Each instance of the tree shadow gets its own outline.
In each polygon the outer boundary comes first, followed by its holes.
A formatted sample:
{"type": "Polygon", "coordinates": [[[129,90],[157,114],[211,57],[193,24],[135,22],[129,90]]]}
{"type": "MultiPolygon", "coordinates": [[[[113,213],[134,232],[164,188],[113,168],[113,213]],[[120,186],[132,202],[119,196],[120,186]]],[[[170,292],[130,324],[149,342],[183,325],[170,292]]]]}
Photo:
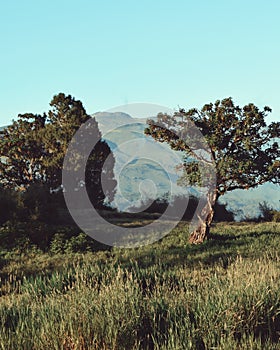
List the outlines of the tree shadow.
{"type": "MultiPolygon", "coordinates": [[[[134,260],[140,268],[146,268],[151,267],[160,262],[164,262],[164,266],[168,267],[181,266],[187,266],[191,267],[202,266],[208,267],[218,265],[226,269],[238,256],[242,256],[243,258],[256,257],[256,250],[249,248],[254,244],[258,244],[257,240],[261,237],[265,236],[268,244],[276,236],[280,237],[280,233],[267,231],[245,232],[234,234],[219,232],[212,233],[208,240],[198,245],[193,245],[187,244],[183,246],[176,245],[176,243],[169,245],[164,243],[164,237],[160,243],[163,246],[156,247],[151,256],[151,250],[140,252],[138,251],[134,260]]],[[[258,256],[265,250],[263,249],[258,252],[258,256]]]]}

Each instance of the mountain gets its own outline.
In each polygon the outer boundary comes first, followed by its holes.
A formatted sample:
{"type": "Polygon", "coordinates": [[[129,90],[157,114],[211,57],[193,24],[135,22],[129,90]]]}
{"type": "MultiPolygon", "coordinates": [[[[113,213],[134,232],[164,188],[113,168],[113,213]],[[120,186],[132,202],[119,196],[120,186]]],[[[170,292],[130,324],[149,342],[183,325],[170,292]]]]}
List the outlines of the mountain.
{"type": "Polygon", "coordinates": [[[259,203],[266,201],[269,205],[275,209],[280,210],[280,186],[271,183],[267,183],[254,189],[244,190],[237,190],[227,193],[219,200],[223,203],[228,203],[228,207],[237,213],[237,218],[247,217],[248,218],[260,215],[259,208],[259,203]],[[241,211],[239,215],[237,211],[241,211]]]}
{"type": "Polygon", "coordinates": [[[117,182],[117,192],[113,204],[121,210],[125,210],[140,203],[147,198],[151,198],[155,199],[162,196],[169,191],[175,194],[183,193],[186,194],[187,190],[177,186],[176,182],[180,175],[180,172],[176,172],[176,167],[181,161],[180,153],[170,150],[168,145],[155,142],[153,138],[144,134],[144,130],[147,126],[146,119],[134,118],[124,113],[97,113],[93,115],[96,119],[104,139],[110,145],[115,157],[115,175],[117,182]]]}
{"type": "MultiPolygon", "coordinates": [[[[176,167],[181,161],[182,154],[171,150],[167,144],[156,142],[152,137],[144,135],[144,129],[147,127],[145,118],[133,118],[128,113],[116,112],[100,112],[93,115],[96,119],[104,139],[107,141],[113,152],[116,160],[115,169],[115,173],[118,184],[116,196],[113,204],[121,210],[125,210],[132,206],[134,206],[149,197],[154,198],[161,196],[169,191],[175,194],[195,194],[198,192],[194,189],[187,189],[177,186],[176,182],[180,175],[180,173],[176,171],[176,167]]],[[[280,186],[267,183],[255,189],[245,190],[235,190],[224,195],[220,200],[223,203],[228,203],[228,208],[236,212],[236,217],[240,219],[243,217],[253,217],[259,215],[259,203],[265,201],[270,204],[273,208],[280,210],[280,186]]]]}
{"type": "Polygon", "coordinates": [[[107,112],[112,113],[121,112],[127,114],[133,118],[137,118],[136,119],[140,118],[145,121],[148,118],[154,118],[156,117],[158,113],[166,113],[172,115],[175,111],[175,109],[172,109],[168,107],[152,103],[131,103],[120,106],[114,107],[108,110],[107,111],[107,112]]]}
{"type": "Polygon", "coordinates": [[[134,119],[129,115],[125,113],[119,112],[112,113],[106,112],[98,112],[93,115],[98,122],[99,127],[103,134],[122,125],[130,124],[134,122],[134,119]]]}

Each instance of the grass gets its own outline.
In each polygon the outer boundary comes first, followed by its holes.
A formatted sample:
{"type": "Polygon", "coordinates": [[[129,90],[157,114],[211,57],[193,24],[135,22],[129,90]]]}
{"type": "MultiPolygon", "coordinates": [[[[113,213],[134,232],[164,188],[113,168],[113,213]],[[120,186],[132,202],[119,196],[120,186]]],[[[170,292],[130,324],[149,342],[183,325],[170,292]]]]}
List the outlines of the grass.
{"type": "Polygon", "coordinates": [[[188,246],[185,226],[181,224],[169,235],[154,244],[135,249],[114,249],[93,253],[59,254],[43,253],[34,247],[26,250],[2,251],[0,261],[0,349],[11,350],[17,349],[36,350],[56,349],[67,350],[103,350],[156,349],[160,350],[215,349],[279,349],[280,323],[280,223],[248,224],[222,224],[215,225],[212,231],[212,239],[198,246],[188,246]]]}

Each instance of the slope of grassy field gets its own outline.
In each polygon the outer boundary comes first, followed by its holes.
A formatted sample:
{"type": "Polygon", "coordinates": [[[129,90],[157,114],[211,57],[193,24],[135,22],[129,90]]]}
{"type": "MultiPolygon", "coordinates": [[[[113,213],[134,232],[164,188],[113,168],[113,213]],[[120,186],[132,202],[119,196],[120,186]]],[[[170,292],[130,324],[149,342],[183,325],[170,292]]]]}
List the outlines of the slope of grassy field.
{"type": "Polygon", "coordinates": [[[280,223],[248,224],[220,224],[214,225],[212,239],[198,246],[187,245],[187,229],[181,224],[169,235],[155,244],[135,249],[113,249],[94,253],[58,254],[44,253],[33,247],[24,250],[2,251],[0,258],[0,349],[11,350],[19,349],[33,350],[59,349],[66,350],[103,350],[156,349],[160,350],[213,349],[279,349],[280,319],[280,223]]]}

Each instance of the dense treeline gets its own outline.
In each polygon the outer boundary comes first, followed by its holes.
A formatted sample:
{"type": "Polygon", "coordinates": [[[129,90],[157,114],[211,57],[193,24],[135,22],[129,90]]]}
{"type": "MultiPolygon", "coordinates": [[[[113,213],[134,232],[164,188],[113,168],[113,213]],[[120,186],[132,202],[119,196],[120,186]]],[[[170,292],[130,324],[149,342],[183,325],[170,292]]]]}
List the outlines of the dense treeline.
{"type": "MultiPolygon", "coordinates": [[[[112,200],[114,196],[116,183],[113,172],[114,164],[114,159],[107,143],[101,139],[101,135],[96,120],[86,113],[81,101],[76,101],[72,96],[61,93],[53,97],[50,104],[51,108],[48,113],[41,115],[29,113],[18,115],[18,119],[11,125],[2,130],[0,136],[0,154],[1,158],[0,165],[0,181],[5,188],[21,191],[26,191],[32,184],[42,184],[51,192],[62,191],[62,170],[65,155],[70,142],[77,130],[86,122],[89,129],[91,137],[99,140],[92,150],[87,160],[85,179],[78,177],[78,173],[74,173],[75,167],[79,166],[78,161],[82,154],[73,152],[70,166],[73,173],[73,189],[78,190],[83,186],[83,181],[85,181],[90,198],[95,206],[102,207],[106,198],[112,200]],[[102,191],[101,177],[105,178],[107,186],[106,193],[102,191]]],[[[78,147],[82,153],[84,145],[81,141],[78,147]]]]}
{"type": "MultiPolygon", "coordinates": [[[[61,93],[53,97],[50,104],[51,108],[48,112],[41,115],[29,113],[18,115],[17,119],[9,126],[0,131],[0,225],[5,225],[1,232],[2,243],[13,244],[18,241],[26,239],[44,249],[49,246],[53,237],[58,231],[62,230],[67,238],[77,235],[81,232],[71,218],[64,202],[62,180],[63,161],[70,141],[82,124],[86,123],[92,136],[98,141],[87,159],[84,179],[77,176],[76,168],[80,154],[74,153],[71,165],[72,176],[74,180],[71,188],[65,190],[70,191],[79,191],[85,185],[92,204],[98,211],[108,207],[108,203],[113,200],[115,192],[116,182],[114,178],[114,158],[108,145],[102,138],[96,120],[86,113],[81,101],[75,100],[72,96],[61,93]],[[106,181],[106,189],[102,188],[101,181],[106,181]]],[[[78,146],[83,149],[84,144],[78,146]]]]}

